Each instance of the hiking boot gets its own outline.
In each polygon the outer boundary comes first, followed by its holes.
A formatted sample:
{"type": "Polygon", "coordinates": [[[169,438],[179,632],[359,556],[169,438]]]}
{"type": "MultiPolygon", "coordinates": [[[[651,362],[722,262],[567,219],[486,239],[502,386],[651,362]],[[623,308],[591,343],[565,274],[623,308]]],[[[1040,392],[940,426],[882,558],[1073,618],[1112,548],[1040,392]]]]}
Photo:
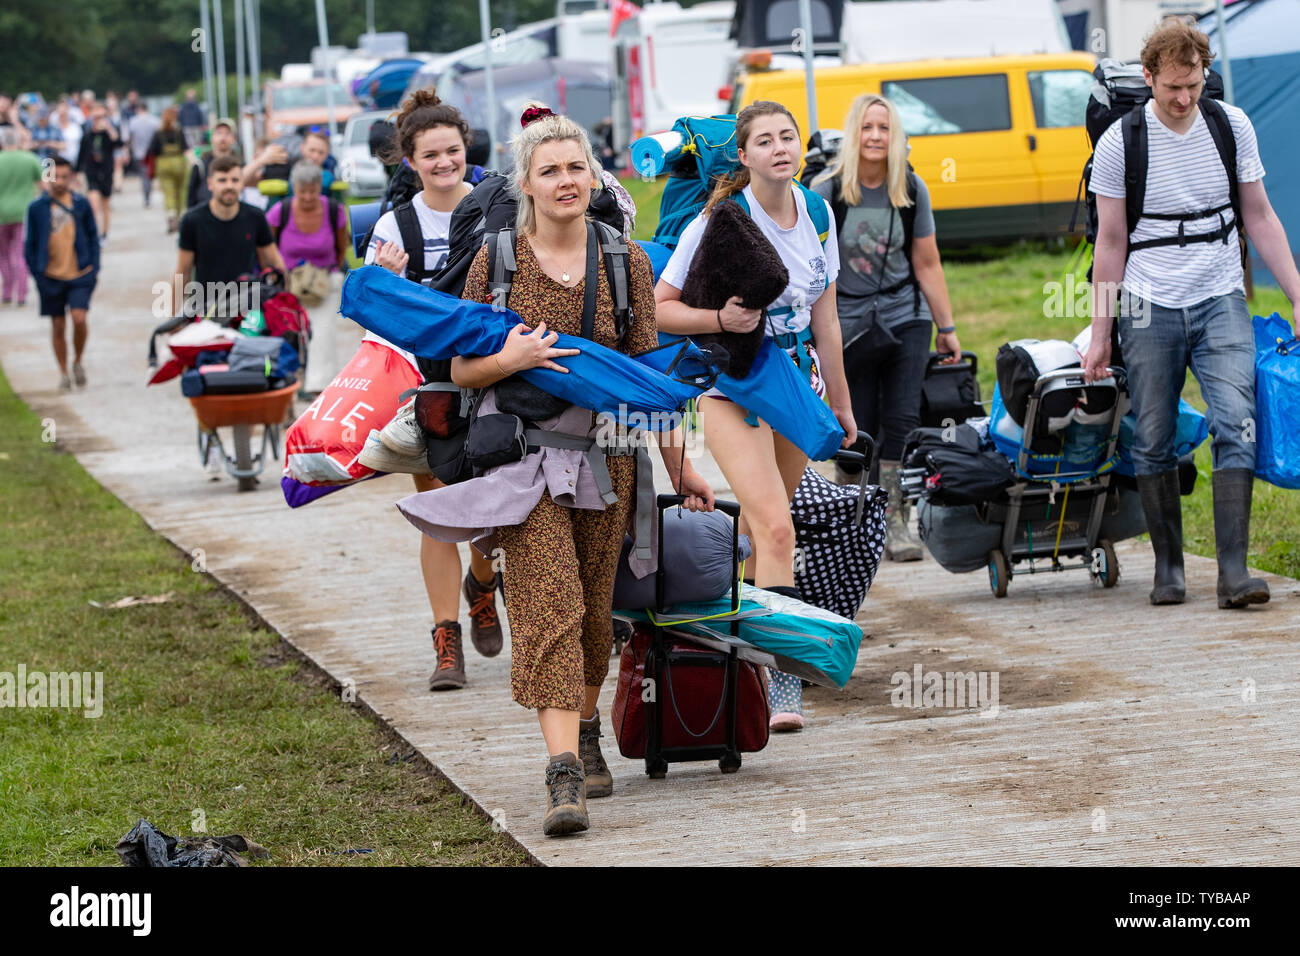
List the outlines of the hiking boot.
{"type": "Polygon", "coordinates": [[[880,483],[887,492],[889,497],[886,512],[886,540],[883,554],[889,560],[901,562],[920,560],[923,556],[921,544],[912,533],[908,521],[908,505],[903,501],[899,475],[899,462],[881,460],[880,465],[880,483]]]}
{"type": "Polygon", "coordinates": [[[543,831],[546,836],[555,836],[585,831],[590,827],[586,809],[585,785],[583,764],[571,751],[550,758],[546,769],[545,778],[548,791],[548,807],[543,824],[543,831]]]}
{"type": "Polygon", "coordinates": [[[388,449],[402,456],[419,456],[423,457],[427,455],[427,440],[425,434],[416,421],[414,410],[415,397],[400,407],[393,419],[380,431],[380,439],[388,449]]]}
{"type": "Polygon", "coordinates": [[[1246,564],[1254,475],[1251,469],[1222,469],[1213,471],[1213,502],[1217,561],[1219,566],[1217,594],[1219,608],[1241,608],[1251,604],[1267,603],[1270,598],[1269,587],[1264,580],[1249,576],[1246,564]]]}
{"type": "Polygon", "coordinates": [[[80,362],[75,362],[73,366],[72,375],[74,383],[79,387],[84,387],[87,383],[87,378],[83,367],[80,362]]]}
{"type": "Polygon", "coordinates": [[[502,629],[498,617],[495,600],[496,586],[495,575],[492,582],[486,585],[481,583],[475,578],[472,569],[467,572],[463,585],[463,593],[470,607],[471,628],[470,637],[475,650],[484,657],[493,657],[500,653],[503,645],[502,629]]]}
{"type": "Polygon", "coordinates": [[[428,686],[430,691],[462,689],[466,683],[461,628],[459,622],[447,620],[439,623],[433,634],[433,643],[437,658],[436,669],[429,679],[428,686]]]}
{"type": "Polygon", "coordinates": [[[357,459],[358,463],[373,470],[386,473],[403,473],[427,475],[432,473],[427,457],[423,450],[418,456],[394,452],[383,443],[378,430],[371,430],[363,448],[357,459]]]}
{"type": "Polygon", "coordinates": [[[1180,492],[1177,468],[1153,475],[1138,475],[1136,479],[1148,531],[1155,557],[1154,585],[1148,597],[1152,605],[1182,604],[1185,599],[1185,584],[1180,492]]]}
{"type": "Polygon", "coordinates": [[[613,790],[613,781],[612,774],[602,755],[599,741],[601,736],[599,711],[589,720],[580,720],[579,729],[579,750],[578,755],[584,769],[585,781],[585,796],[590,799],[606,797],[611,795],[613,790]]]}

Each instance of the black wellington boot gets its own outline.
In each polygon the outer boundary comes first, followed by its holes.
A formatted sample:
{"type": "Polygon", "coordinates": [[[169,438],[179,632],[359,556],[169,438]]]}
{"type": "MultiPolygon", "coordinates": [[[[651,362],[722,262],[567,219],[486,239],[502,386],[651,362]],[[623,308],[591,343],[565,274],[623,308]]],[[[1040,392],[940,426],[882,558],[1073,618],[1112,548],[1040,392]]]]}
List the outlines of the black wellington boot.
{"type": "Polygon", "coordinates": [[[1149,597],[1152,605],[1183,604],[1185,597],[1185,583],[1179,478],[1177,468],[1154,475],[1138,475],[1137,480],[1142,505],[1155,557],[1154,585],[1149,597]]]}
{"type": "Polygon", "coordinates": [[[1270,591],[1265,580],[1249,576],[1246,563],[1254,475],[1251,469],[1219,469],[1213,472],[1213,501],[1217,559],[1219,567],[1217,590],[1219,608],[1240,608],[1252,604],[1261,604],[1270,601],[1270,591]]]}

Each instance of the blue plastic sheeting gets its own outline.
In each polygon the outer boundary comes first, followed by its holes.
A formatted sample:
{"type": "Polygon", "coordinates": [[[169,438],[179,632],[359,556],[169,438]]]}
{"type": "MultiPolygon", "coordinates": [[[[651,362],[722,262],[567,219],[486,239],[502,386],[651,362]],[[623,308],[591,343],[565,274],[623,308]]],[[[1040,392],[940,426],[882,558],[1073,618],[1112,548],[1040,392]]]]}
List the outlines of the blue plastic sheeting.
{"type": "MultiPolygon", "coordinates": [[[[468,301],[430,290],[372,264],[353,271],[344,282],[340,312],[400,348],[431,360],[491,354],[498,352],[512,328],[523,320],[509,309],[468,301]]],[[[672,428],[676,420],[666,415],[701,393],[702,354],[691,344],[689,368],[671,366],[679,350],[666,348],[634,358],[579,337],[560,334],[556,347],[581,349],[581,354],[557,360],[569,373],[537,368],[521,371],[524,378],[553,395],[595,411],[621,416],[644,415],[659,428],[672,428]]],[[[827,460],[839,447],[845,435],[835,416],[810,387],[788,356],[769,337],[763,344],[748,376],[742,380],[720,375],[716,386],[730,399],[755,413],[814,460],[827,460]]],[[[674,338],[660,335],[660,342],[673,342],[674,338]]]]}
{"type": "MultiPolygon", "coordinates": [[[[511,310],[452,297],[403,279],[381,267],[371,265],[352,271],[344,283],[340,312],[391,343],[416,355],[435,360],[492,354],[500,350],[512,328],[523,320],[511,310]]],[[[622,415],[644,414],[652,428],[673,428],[677,420],[666,414],[678,410],[701,391],[695,384],[677,381],[628,356],[581,337],[560,334],[556,347],[581,349],[581,354],[557,360],[569,370],[568,374],[535,367],[521,372],[522,377],[553,395],[594,411],[622,415]]]]}

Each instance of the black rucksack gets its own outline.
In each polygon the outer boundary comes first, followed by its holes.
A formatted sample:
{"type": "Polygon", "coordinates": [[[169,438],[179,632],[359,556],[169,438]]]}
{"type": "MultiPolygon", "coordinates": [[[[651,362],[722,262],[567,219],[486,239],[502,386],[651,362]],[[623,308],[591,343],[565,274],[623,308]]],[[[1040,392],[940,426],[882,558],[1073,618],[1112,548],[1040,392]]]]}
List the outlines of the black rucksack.
{"type": "MultiPolygon", "coordinates": [[[[405,276],[415,282],[428,283],[433,290],[458,297],[462,295],[470,266],[481,247],[488,245],[488,275],[495,302],[507,303],[515,269],[513,232],[518,205],[508,189],[506,177],[488,171],[452,212],[448,236],[449,251],[441,267],[431,275],[424,267],[423,235],[410,198],[393,210],[408,260],[405,276]]],[[[417,419],[432,414],[440,423],[439,434],[429,434],[428,455],[436,477],[449,484],[472,476],[463,459],[464,436],[476,407],[476,395],[460,389],[451,380],[451,361],[417,357],[417,366],[424,380],[421,391],[432,394],[423,400],[433,411],[417,408],[417,419]]],[[[593,192],[591,211],[598,228],[606,273],[614,301],[616,326],[621,340],[632,322],[630,295],[630,255],[622,235],[623,215],[608,189],[593,192]]]]}
{"type": "MultiPolygon", "coordinates": [[[[280,221],[278,225],[272,227],[273,241],[278,247],[283,230],[287,224],[290,209],[289,202],[293,196],[284,196],[276,199],[265,211],[269,223],[270,212],[277,207],[281,207],[280,221]]],[[[331,235],[335,235],[341,207],[337,200],[331,195],[327,194],[322,197],[328,202],[328,222],[331,235]]]]}
{"type": "MultiPolygon", "coordinates": [[[[1141,66],[1106,57],[1098,63],[1093,72],[1097,80],[1086,108],[1085,125],[1094,150],[1102,134],[1116,122],[1122,122],[1126,195],[1126,215],[1129,238],[1127,252],[1158,246],[1218,241],[1226,243],[1234,228],[1240,228],[1241,218],[1237,172],[1237,145],[1227,114],[1221,103],[1224,94],[1222,78],[1214,70],[1207,70],[1205,86],[1199,105],[1226,172],[1229,186],[1229,203],[1219,207],[1180,214],[1155,214],[1143,210],[1149,161],[1145,109],[1152,92],[1145,82],[1141,66]],[[1139,219],[1144,218],[1180,222],[1178,234],[1134,243],[1131,238],[1139,219]],[[1191,236],[1184,235],[1182,223],[1205,218],[1217,214],[1221,225],[1213,232],[1191,236]],[[1222,214],[1231,208],[1234,219],[1229,223],[1222,214]]],[[[1083,201],[1086,210],[1085,241],[1095,245],[1098,225],[1095,195],[1088,190],[1094,160],[1091,154],[1083,168],[1071,230],[1076,226],[1079,201],[1083,201]]]]}

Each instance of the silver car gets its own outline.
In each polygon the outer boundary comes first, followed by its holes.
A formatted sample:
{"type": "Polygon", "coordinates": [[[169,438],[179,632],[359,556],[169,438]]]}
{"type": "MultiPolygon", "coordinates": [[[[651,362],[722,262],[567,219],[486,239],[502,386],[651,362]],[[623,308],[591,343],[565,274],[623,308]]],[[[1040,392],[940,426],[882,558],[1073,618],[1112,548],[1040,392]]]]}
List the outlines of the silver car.
{"type": "Polygon", "coordinates": [[[341,177],[347,182],[349,195],[353,197],[381,197],[386,189],[388,177],[381,161],[370,154],[369,133],[373,123],[387,119],[393,111],[389,110],[379,110],[356,114],[347,121],[337,153],[341,177]]]}

